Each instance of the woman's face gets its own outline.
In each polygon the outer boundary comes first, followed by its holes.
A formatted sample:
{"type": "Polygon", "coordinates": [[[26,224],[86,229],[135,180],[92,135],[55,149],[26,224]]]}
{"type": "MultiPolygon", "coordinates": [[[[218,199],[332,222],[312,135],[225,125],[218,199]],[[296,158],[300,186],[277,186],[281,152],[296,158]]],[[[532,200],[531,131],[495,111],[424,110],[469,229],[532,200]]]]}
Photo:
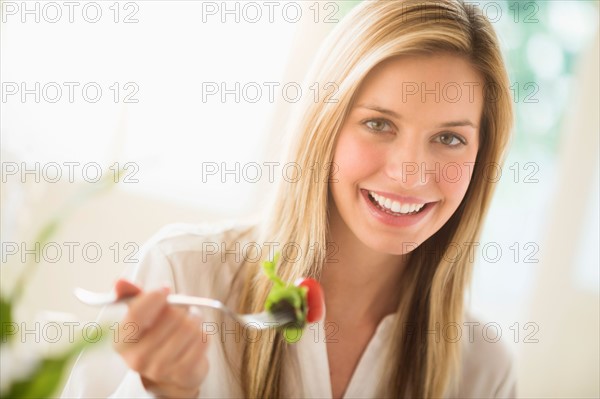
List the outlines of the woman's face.
{"type": "Polygon", "coordinates": [[[338,137],[333,158],[336,169],[329,186],[334,203],[331,211],[332,223],[347,229],[366,246],[378,252],[398,255],[410,252],[440,229],[457,209],[468,188],[479,145],[479,130],[483,105],[483,79],[467,60],[454,55],[439,54],[396,57],[380,64],[371,71],[361,85],[338,137]]]}

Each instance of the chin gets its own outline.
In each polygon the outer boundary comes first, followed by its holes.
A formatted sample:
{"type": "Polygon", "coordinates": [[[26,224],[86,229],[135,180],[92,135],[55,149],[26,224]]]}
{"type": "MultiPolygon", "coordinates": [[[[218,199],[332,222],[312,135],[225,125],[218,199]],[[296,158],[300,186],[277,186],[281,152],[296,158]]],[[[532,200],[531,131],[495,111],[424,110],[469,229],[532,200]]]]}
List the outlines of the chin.
{"type": "Polygon", "coordinates": [[[419,241],[417,242],[409,240],[405,240],[397,238],[390,240],[378,240],[376,236],[367,237],[367,241],[363,241],[369,248],[376,252],[389,255],[405,255],[411,252],[419,246],[423,242],[419,241]]]}

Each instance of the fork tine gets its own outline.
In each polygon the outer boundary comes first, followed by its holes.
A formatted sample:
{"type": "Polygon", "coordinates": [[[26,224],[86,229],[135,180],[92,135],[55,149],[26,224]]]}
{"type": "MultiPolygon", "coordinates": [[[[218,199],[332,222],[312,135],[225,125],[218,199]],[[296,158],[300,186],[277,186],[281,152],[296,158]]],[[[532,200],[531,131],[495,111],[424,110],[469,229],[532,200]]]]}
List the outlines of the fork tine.
{"type": "Polygon", "coordinates": [[[272,314],[265,311],[265,312],[254,314],[248,314],[240,315],[240,320],[247,325],[251,326],[255,328],[263,329],[283,326],[284,325],[292,322],[295,320],[286,312],[276,312],[272,314]]]}

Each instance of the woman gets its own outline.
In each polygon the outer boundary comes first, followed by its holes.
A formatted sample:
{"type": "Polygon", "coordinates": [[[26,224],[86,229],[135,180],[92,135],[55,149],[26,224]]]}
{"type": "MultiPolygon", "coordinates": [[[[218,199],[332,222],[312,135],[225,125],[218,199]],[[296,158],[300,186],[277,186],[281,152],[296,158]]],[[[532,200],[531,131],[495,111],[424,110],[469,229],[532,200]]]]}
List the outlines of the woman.
{"type": "MultiPolygon", "coordinates": [[[[157,395],[167,397],[481,397],[514,396],[515,385],[510,357],[499,343],[485,342],[462,302],[473,265],[467,255],[478,238],[495,186],[483,173],[487,164],[502,164],[509,140],[512,112],[508,78],[493,28],[478,9],[454,0],[437,1],[364,1],[340,24],[325,43],[307,81],[335,83],[335,101],[304,103],[287,160],[297,163],[303,173],[297,180],[282,181],[262,223],[255,226],[229,226],[208,232],[197,226],[175,226],[162,231],[147,245],[145,258],[128,277],[145,288],[130,304],[121,324],[116,349],[123,361],[111,363],[114,376],[89,389],[78,390],[77,378],[88,379],[102,363],[79,361],[64,395],[109,394],[116,396],[157,395]],[[175,291],[220,299],[243,313],[262,312],[271,283],[260,271],[260,261],[272,254],[263,243],[289,244],[276,270],[286,282],[306,275],[321,281],[325,299],[325,316],[295,344],[287,344],[280,334],[256,336],[218,315],[197,317],[165,304],[166,290],[154,290],[164,281],[175,291]],[[329,171],[327,180],[309,173],[325,168],[329,171]],[[122,337],[129,332],[135,343],[122,343],[122,337]]],[[[126,282],[119,282],[116,290],[138,290],[126,282]]]]}

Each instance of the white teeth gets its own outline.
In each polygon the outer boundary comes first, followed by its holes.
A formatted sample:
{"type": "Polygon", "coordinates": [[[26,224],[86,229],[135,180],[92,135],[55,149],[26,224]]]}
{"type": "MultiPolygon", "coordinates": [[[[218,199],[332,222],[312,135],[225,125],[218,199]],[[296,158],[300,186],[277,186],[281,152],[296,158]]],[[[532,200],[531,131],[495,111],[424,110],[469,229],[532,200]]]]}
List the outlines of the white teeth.
{"type": "Polygon", "coordinates": [[[382,196],[373,192],[368,192],[375,200],[379,205],[395,213],[401,213],[406,214],[415,212],[421,210],[425,204],[402,204],[398,202],[382,196]]]}

